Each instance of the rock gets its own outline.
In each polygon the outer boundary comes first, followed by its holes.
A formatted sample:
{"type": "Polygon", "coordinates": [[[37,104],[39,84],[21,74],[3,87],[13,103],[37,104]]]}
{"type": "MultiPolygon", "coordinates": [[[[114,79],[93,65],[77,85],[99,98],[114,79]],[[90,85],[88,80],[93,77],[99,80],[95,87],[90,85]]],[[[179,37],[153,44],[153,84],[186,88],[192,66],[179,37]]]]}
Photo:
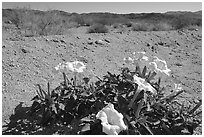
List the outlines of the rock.
{"type": "Polygon", "coordinates": [[[53,39],[50,41],[56,42],[60,42],[58,40],[53,39]]]}
{"type": "Polygon", "coordinates": [[[93,41],[88,41],[87,43],[90,45],[94,44],[93,43],[93,41]]]}
{"type": "Polygon", "coordinates": [[[94,42],[99,45],[104,45],[104,42],[102,40],[98,40],[94,42]]]}
{"type": "Polygon", "coordinates": [[[65,44],[67,43],[63,40],[60,40],[61,43],[65,43],[65,44]]]}
{"type": "Polygon", "coordinates": [[[108,43],[110,43],[110,40],[106,39],[103,40],[106,41],[108,43]]]}
{"type": "Polygon", "coordinates": [[[179,46],[181,45],[177,42],[176,44],[179,46]]]}
{"type": "Polygon", "coordinates": [[[12,21],[9,20],[5,23],[12,24],[12,21]]]}
{"type": "MultiPolygon", "coordinates": [[[[33,41],[37,41],[36,38],[33,37],[33,41]]],[[[46,40],[47,42],[47,39],[46,40]]]]}
{"type": "Polygon", "coordinates": [[[151,45],[151,43],[147,43],[147,46],[150,47],[151,45]]]}
{"type": "Polygon", "coordinates": [[[80,39],[80,37],[78,36],[75,38],[80,39]]]}
{"type": "Polygon", "coordinates": [[[23,53],[28,53],[28,51],[23,48],[21,49],[23,53]]]}
{"type": "Polygon", "coordinates": [[[159,45],[163,46],[165,44],[162,42],[158,42],[158,46],[159,45]]]}

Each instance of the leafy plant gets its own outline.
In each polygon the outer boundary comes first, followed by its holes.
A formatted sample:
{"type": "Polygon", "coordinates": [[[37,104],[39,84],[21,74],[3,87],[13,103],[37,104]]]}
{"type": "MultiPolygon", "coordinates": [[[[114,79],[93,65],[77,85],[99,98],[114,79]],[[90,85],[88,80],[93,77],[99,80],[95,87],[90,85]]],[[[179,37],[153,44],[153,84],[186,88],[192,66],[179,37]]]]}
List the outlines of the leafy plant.
{"type": "Polygon", "coordinates": [[[131,71],[127,68],[123,68],[121,73],[117,75],[109,72],[105,76],[94,83],[90,83],[88,78],[84,78],[84,84],[76,85],[73,78],[69,79],[64,72],[63,74],[64,80],[58,87],[53,90],[50,89],[49,82],[47,92],[42,89],[40,85],[38,85],[39,90],[37,92],[38,94],[33,98],[34,102],[30,110],[30,114],[41,118],[39,124],[45,127],[49,125],[54,126],[57,124],[68,125],[73,128],[66,134],[104,134],[102,130],[101,121],[96,118],[96,114],[108,103],[112,103],[117,111],[123,114],[124,118],[124,121],[128,128],[126,131],[119,132],[122,134],[133,135],[166,134],[164,135],[172,134],[193,134],[193,131],[200,125],[201,121],[198,115],[201,115],[201,111],[197,111],[201,105],[201,101],[194,107],[190,109],[177,101],[177,97],[184,92],[184,90],[174,91],[168,95],[164,95],[164,88],[160,86],[161,79],[155,80],[156,72],[147,72],[147,68],[146,66],[141,70],[137,63],[135,70],[131,71]],[[139,85],[134,80],[134,74],[143,79],[158,91],[155,95],[150,93],[149,91],[142,90],[138,90],[139,85]]]}

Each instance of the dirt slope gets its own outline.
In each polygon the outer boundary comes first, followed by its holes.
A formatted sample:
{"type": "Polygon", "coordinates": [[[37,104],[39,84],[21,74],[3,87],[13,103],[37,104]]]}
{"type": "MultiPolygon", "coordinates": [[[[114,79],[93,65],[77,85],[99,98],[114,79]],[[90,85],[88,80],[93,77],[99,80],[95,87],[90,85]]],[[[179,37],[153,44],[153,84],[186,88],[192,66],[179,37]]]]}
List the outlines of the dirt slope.
{"type": "Polygon", "coordinates": [[[9,121],[9,116],[13,113],[16,106],[22,101],[24,106],[30,106],[31,102],[30,101],[32,97],[36,94],[35,91],[37,88],[34,84],[43,84],[45,89],[48,80],[53,82],[51,88],[55,88],[62,80],[62,74],[57,75],[52,73],[52,68],[62,61],[73,61],[81,56],[86,63],[87,69],[83,75],[92,76],[90,70],[93,70],[95,74],[101,77],[108,71],[116,73],[119,71],[119,68],[125,66],[122,58],[130,56],[135,51],[145,51],[149,55],[155,55],[167,61],[168,66],[172,71],[171,76],[167,78],[163,81],[163,85],[168,89],[174,87],[173,83],[181,83],[184,88],[189,92],[182,94],[181,98],[191,100],[193,100],[201,98],[202,84],[202,33],[201,29],[197,30],[171,31],[143,32],[135,32],[127,30],[123,31],[111,30],[106,34],[87,34],[86,32],[87,28],[83,27],[67,30],[66,35],[56,36],[30,37],[31,38],[21,37],[16,32],[3,30],[2,55],[2,122],[9,121]],[[102,40],[103,44],[95,44],[96,40],[102,40]]]}

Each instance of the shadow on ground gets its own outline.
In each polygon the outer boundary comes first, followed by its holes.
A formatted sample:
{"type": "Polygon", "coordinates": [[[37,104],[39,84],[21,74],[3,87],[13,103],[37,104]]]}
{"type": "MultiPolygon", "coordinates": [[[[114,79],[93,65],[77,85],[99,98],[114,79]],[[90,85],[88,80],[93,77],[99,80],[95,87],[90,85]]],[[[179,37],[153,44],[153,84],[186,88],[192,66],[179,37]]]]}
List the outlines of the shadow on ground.
{"type": "MultiPolygon", "coordinates": [[[[40,121],[34,120],[34,118],[29,115],[29,107],[23,107],[23,102],[20,102],[20,104],[16,106],[14,114],[11,115],[9,119],[9,122],[3,125],[2,128],[2,134],[5,135],[45,135],[60,134],[66,134],[66,131],[70,131],[68,126],[60,127],[46,127],[42,128],[38,123],[40,121]]],[[[69,133],[70,135],[70,132],[69,133]]]]}

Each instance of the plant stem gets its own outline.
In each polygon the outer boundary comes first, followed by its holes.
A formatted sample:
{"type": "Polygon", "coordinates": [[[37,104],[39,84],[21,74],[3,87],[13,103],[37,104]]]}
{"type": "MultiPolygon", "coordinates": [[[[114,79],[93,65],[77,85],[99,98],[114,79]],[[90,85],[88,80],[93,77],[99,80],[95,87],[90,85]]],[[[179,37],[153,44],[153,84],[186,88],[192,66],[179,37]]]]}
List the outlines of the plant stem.
{"type": "Polygon", "coordinates": [[[78,86],[77,85],[77,78],[76,77],[77,73],[75,71],[74,73],[74,87],[78,86]]]}

